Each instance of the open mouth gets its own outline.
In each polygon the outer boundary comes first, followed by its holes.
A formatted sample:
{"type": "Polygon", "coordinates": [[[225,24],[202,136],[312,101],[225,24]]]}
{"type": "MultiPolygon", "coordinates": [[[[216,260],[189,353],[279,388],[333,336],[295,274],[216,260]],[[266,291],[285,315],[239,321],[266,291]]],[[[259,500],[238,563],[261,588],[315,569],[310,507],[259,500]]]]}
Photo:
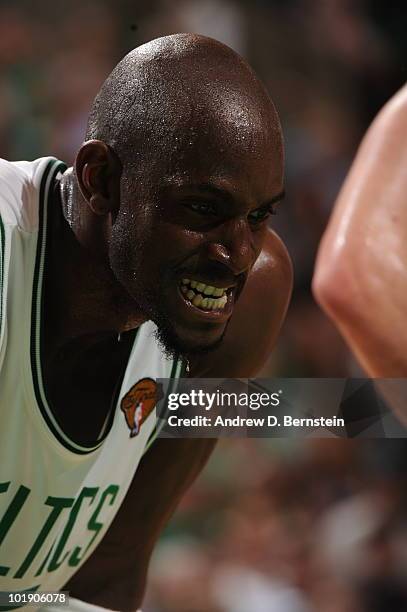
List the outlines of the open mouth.
{"type": "Polygon", "coordinates": [[[190,302],[195,307],[203,311],[223,311],[228,301],[228,297],[233,293],[233,287],[227,288],[216,287],[202,282],[186,278],[182,278],[180,285],[180,290],[185,300],[190,302]]]}

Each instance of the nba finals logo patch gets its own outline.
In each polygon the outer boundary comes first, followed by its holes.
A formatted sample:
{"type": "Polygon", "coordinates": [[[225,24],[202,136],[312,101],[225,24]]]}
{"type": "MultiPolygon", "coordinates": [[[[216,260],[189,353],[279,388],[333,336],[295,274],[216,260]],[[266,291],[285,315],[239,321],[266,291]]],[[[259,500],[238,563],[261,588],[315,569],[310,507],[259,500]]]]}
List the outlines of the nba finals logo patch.
{"type": "Polygon", "coordinates": [[[124,413],[127,424],[130,430],[130,437],[136,436],[139,432],[143,423],[155,407],[158,401],[163,396],[159,392],[159,387],[154,379],[148,378],[143,378],[133,385],[123,398],[121,402],[121,409],[124,413]]]}

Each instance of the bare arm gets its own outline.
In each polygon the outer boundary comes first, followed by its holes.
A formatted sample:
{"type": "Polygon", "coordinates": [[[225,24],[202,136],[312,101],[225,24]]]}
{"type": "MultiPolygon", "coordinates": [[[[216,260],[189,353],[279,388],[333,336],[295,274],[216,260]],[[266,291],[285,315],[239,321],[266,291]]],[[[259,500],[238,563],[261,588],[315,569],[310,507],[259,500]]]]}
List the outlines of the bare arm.
{"type": "Polygon", "coordinates": [[[216,443],[215,439],[157,439],[142,460],[127,494],[118,512],[107,533],[95,551],[64,588],[70,591],[70,596],[110,609],[126,612],[135,611],[141,604],[144,592],[149,561],[153,548],[160,533],[170,518],[183,495],[203,468],[216,443]]]}
{"type": "Polygon", "coordinates": [[[407,145],[407,87],[404,87],[382,110],[366,134],[346,181],[340,193],[319,251],[313,287],[316,298],[338,327],[367,373],[373,377],[407,377],[407,145]]]}

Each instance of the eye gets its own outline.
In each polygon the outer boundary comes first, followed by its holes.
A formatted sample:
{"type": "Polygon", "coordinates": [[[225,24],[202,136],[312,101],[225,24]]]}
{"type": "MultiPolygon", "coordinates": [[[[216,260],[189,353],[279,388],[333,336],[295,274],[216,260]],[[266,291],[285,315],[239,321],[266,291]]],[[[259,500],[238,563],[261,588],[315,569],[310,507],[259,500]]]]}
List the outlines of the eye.
{"type": "Polygon", "coordinates": [[[188,201],[183,204],[188,208],[201,215],[216,214],[216,211],[214,205],[210,203],[205,202],[193,201],[188,201]]]}
{"type": "Polygon", "coordinates": [[[248,219],[250,223],[254,225],[259,224],[265,220],[271,215],[275,215],[276,212],[272,205],[254,210],[248,215],[248,219]]]}

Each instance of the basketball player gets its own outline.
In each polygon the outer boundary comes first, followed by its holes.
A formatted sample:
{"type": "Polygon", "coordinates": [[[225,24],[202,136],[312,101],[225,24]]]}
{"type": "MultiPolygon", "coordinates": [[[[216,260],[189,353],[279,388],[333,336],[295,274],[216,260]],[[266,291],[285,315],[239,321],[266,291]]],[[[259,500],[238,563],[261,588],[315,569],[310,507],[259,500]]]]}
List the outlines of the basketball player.
{"type": "Polygon", "coordinates": [[[102,87],[91,109],[86,138],[71,169],[53,158],[0,164],[1,309],[0,364],[0,591],[21,592],[70,590],[72,609],[134,610],[141,605],[149,559],[158,536],[183,494],[205,464],[213,448],[214,440],[154,440],[156,378],[177,378],[186,362],[192,377],[246,377],[255,375],[270,353],[284,317],[291,289],[292,275],[288,254],[276,234],[268,228],[270,216],[283,194],[283,146],[279,120],[267,92],[247,64],[230,49],[213,40],[195,35],[181,34],[155,40],[132,51],[115,68],[102,87]]]}
{"type": "MultiPolygon", "coordinates": [[[[403,87],[383,108],[366,134],[344,185],[340,193],[319,250],[313,284],[315,296],[342,333],[368,375],[372,377],[400,379],[407,377],[407,328],[405,324],[407,309],[407,120],[407,86],[403,87]]],[[[406,386],[403,381],[381,382],[381,390],[407,425],[406,386]]]]}

